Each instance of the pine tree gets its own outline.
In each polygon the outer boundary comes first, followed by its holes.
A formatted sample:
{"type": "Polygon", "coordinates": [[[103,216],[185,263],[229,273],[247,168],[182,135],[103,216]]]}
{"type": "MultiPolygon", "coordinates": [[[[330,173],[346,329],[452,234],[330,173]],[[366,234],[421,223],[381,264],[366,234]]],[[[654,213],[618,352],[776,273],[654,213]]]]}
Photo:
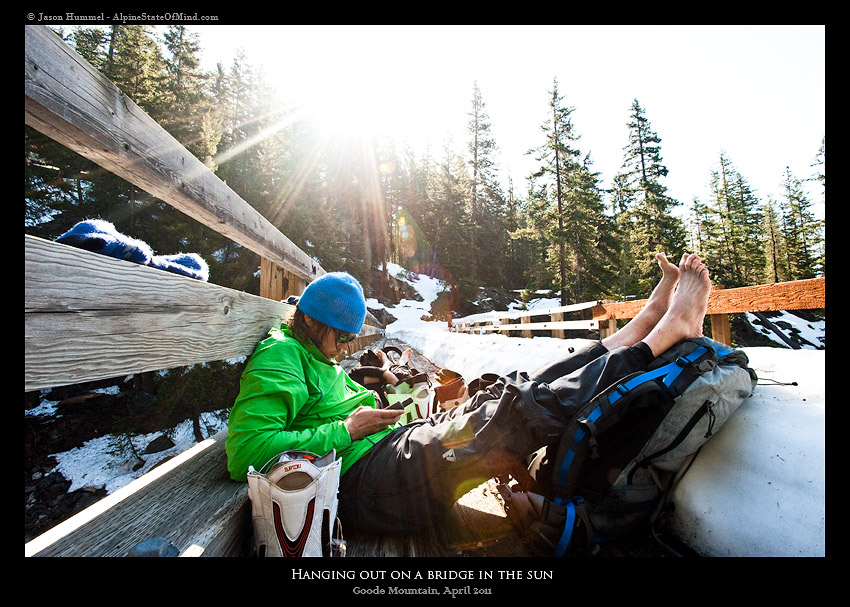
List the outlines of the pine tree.
{"type": "MultiPolygon", "coordinates": [[[[815,171],[811,179],[821,184],[822,190],[822,202],[825,208],[825,136],[816,154],[812,167],[815,171]]],[[[816,229],[820,236],[816,254],[817,258],[817,271],[821,276],[825,271],[825,217],[819,224],[816,229]]]]}
{"type": "Polygon", "coordinates": [[[526,262],[524,269],[525,289],[532,292],[541,289],[550,289],[554,287],[553,276],[557,276],[557,271],[551,273],[549,265],[550,250],[549,241],[545,233],[548,228],[548,223],[544,220],[549,204],[546,194],[547,186],[539,183],[534,178],[529,178],[526,196],[521,203],[517,226],[511,233],[511,238],[515,249],[524,253],[522,257],[526,262]]]}
{"type": "MultiPolygon", "coordinates": [[[[637,296],[647,296],[657,281],[657,266],[654,256],[659,252],[665,252],[669,258],[676,258],[683,253],[686,240],[686,233],[682,220],[671,213],[680,203],[667,195],[666,188],[660,181],[669,173],[661,157],[660,138],[652,129],[643,109],[636,98],[631,107],[630,120],[627,124],[629,131],[629,143],[624,148],[624,161],[617,180],[619,190],[618,205],[628,207],[617,219],[622,234],[630,240],[630,253],[635,267],[628,284],[635,287],[637,296]]],[[[625,272],[620,268],[621,275],[625,272]]]]}
{"type": "MultiPolygon", "coordinates": [[[[430,160],[427,156],[419,160],[410,145],[406,145],[398,160],[398,169],[394,172],[398,175],[397,198],[395,206],[391,211],[391,234],[390,261],[404,266],[405,260],[403,254],[407,248],[406,243],[410,236],[408,230],[412,228],[407,220],[414,217],[421,219],[425,217],[427,209],[428,193],[432,169],[430,160]],[[399,224],[403,217],[403,225],[399,224]]],[[[434,246],[428,243],[428,255],[421,258],[424,263],[427,258],[433,267],[439,264],[434,246]]]]}
{"type": "Polygon", "coordinates": [[[470,226],[469,199],[472,189],[466,161],[452,150],[451,141],[446,141],[441,159],[434,170],[428,171],[428,200],[421,219],[421,227],[427,241],[420,243],[420,249],[425,252],[423,244],[428,243],[430,247],[429,262],[437,264],[446,269],[466,298],[477,299],[479,283],[470,271],[468,237],[470,226]]]}
{"type": "Polygon", "coordinates": [[[612,236],[618,243],[619,252],[615,257],[613,264],[614,280],[610,286],[611,298],[622,299],[628,296],[632,296],[639,291],[635,270],[630,235],[630,216],[628,212],[635,204],[635,193],[628,185],[625,175],[617,173],[612,180],[612,185],[608,192],[610,203],[608,213],[612,219],[612,236]]]}
{"type": "Polygon", "coordinates": [[[82,27],[74,30],[66,40],[87,62],[100,71],[104,71],[108,56],[107,51],[110,32],[98,27],[82,27]]]}
{"type": "Polygon", "coordinates": [[[813,177],[814,180],[820,183],[823,188],[825,194],[825,136],[822,140],[821,145],[816,154],[814,163],[811,165],[815,170],[813,177]]]}
{"type": "Polygon", "coordinates": [[[109,47],[104,67],[105,75],[125,94],[129,97],[155,120],[160,121],[169,110],[167,89],[168,77],[162,51],[156,40],[154,31],[150,26],[123,25],[112,27],[108,42],[109,47]]]}
{"type": "Polygon", "coordinates": [[[779,203],[785,244],[785,268],[789,280],[812,278],[818,274],[818,262],[816,253],[820,248],[822,240],[821,229],[822,223],[815,220],[811,210],[812,204],[804,190],[802,181],[793,175],[787,166],[781,184],[783,196],[779,203]]]}
{"type": "Polygon", "coordinates": [[[762,266],[760,262],[764,255],[762,247],[762,208],[747,182],[724,152],[721,152],[717,168],[711,172],[710,185],[712,197],[706,209],[704,224],[701,228],[703,236],[700,251],[705,258],[711,260],[713,280],[727,287],[739,287],[760,282],[762,266]]]}
{"type": "Polygon", "coordinates": [[[213,100],[209,92],[208,82],[211,77],[200,70],[200,47],[197,34],[189,30],[184,26],[169,26],[164,35],[165,50],[169,51],[164,63],[169,77],[167,85],[169,112],[162,118],[161,125],[179,140],[195,157],[208,165],[216,152],[221,134],[220,128],[213,128],[212,107],[213,100]]]}
{"type": "Polygon", "coordinates": [[[528,217],[526,201],[515,193],[513,182],[510,178],[506,200],[506,211],[505,220],[509,239],[508,246],[508,256],[506,268],[506,285],[512,288],[528,288],[528,268],[534,264],[536,258],[534,249],[533,240],[524,234],[528,226],[528,217]]]}
{"type": "Polygon", "coordinates": [[[557,248],[557,254],[554,261],[558,278],[557,284],[560,291],[561,305],[566,305],[568,296],[567,289],[567,238],[564,219],[568,175],[579,168],[577,159],[580,155],[580,151],[570,145],[579,138],[574,131],[571,117],[574,107],[563,107],[563,98],[558,91],[558,82],[555,78],[548,103],[550,114],[541,127],[546,140],[537,150],[536,158],[541,164],[540,169],[532,175],[533,179],[543,179],[546,186],[542,198],[536,198],[537,203],[531,207],[536,210],[538,217],[538,224],[547,236],[549,244],[557,248]]]}
{"type": "Polygon", "coordinates": [[[468,147],[471,182],[469,221],[469,245],[470,279],[483,285],[503,286],[504,266],[507,248],[507,230],[504,223],[505,203],[497,178],[494,157],[497,147],[491,133],[491,126],[484,102],[477,84],[475,82],[467,131],[469,136],[468,147]]]}
{"type": "Polygon", "coordinates": [[[616,266],[618,244],[614,236],[614,220],[604,213],[603,195],[599,185],[599,174],[591,171],[592,164],[589,153],[580,166],[569,174],[568,208],[565,217],[565,234],[569,237],[570,263],[570,273],[572,277],[572,300],[578,302],[601,297],[612,292],[612,286],[615,276],[612,268],[616,266]]]}
{"type": "Polygon", "coordinates": [[[766,281],[770,283],[782,282],[786,281],[785,266],[782,261],[785,257],[785,244],[784,237],[773,200],[769,197],[763,206],[762,214],[763,220],[762,229],[764,244],[764,276],[766,281]]]}

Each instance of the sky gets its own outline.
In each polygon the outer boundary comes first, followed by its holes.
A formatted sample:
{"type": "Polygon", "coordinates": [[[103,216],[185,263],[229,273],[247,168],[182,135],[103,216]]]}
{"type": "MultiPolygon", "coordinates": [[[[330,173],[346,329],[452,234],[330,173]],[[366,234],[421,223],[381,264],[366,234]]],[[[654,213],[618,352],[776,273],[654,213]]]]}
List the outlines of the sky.
{"type": "MultiPolygon", "coordinates": [[[[258,68],[288,103],[320,99],[341,120],[332,124],[339,128],[369,121],[438,156],[449,137],[455,150],[463,152],[474,84],[478,84],[499,152],[496,158],[503,179],[510,175],[518,195],[525,193],[527,177],[537,164],[527,151],[540,145],[550,92],[556,77],[564,105],[574,108],[572,119],[582,154],[589,154],[605,188],[622,164],[631,104],[636,98],[662,142],[662,156],[669,173],[664,183],[673,197],[684,203],[708,198],[708,180],[723,150],[760,198],[777,197],[786,165],[797,178],[808,179],[825,131],[825,26],[280,26],[276,25],[230,26],[192,26],[199,33],[204,64],[209,69],[219,60],[229,67],[237,48],[245,51],[249,63],[258,68]]],[[[812,184],[809,195],[817,213],[823,212],[823,189],[812,184]]]]}

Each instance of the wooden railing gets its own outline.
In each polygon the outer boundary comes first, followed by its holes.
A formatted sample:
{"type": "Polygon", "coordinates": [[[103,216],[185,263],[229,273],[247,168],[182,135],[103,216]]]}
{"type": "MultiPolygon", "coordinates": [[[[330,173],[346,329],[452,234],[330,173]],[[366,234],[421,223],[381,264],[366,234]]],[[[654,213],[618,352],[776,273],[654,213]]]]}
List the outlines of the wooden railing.
{"type": "MultiPolygon", "coordinates": [[[[293,306],[280,302],[326,272],[216,176],[125,95],[45,26],[25,26],[25,123],[261,256],[261,296],[257,296],[30,236],[25,237],[25,391],[34,390],[251,354],[258,340],[289,314],[293,306]]],[[[26,555],[123,556],[137,541],[158,535],[165,536],[184,554],[237,555],[251,523],[246,484],[231,482],[226,472],[223,443],[226,430],[26,544],[26,555]]],[[[379,322],[370,316],[357,343],[361,345],[384,334],[379,322]]]]}
{"type": "Polygon", "coordinates": [[[507,334],[518,330],[525,337],[530,338],[534,332],[552,332],[553,336],[563,338],[567,330],[599,330],[601,326],[600,320],[564,320],[564,315],[591,309],[603,303],[600,301],[592,301],[565,306],[528,311],[517,311],[495,312],[486,317],[479,316],[468,320],[461,318],[452,321],[452,330],[461,333],[474,333],[503,332],[507,334]],[[550,317],[547,321],[532,322],[532,318],[550,317]]]}
{"type": "MultiPolygon", "coordinates": [[[[259,337],[288,314],[292,307],[279,302],[288,295],[299,295],[306,285],[326,272],[216,176],[109,81],[45,26],[25,26],[25,123],[262,256],[260,297],[189,279],[27,236],[26,240],[25,383],[27,390],[250,354],[259,337]]],[[[372,318],[362,333],[364,339],[381,333],[380,324],[372,318]]]]}
{"type": "Polygon", "coordinates": [[[302,282],[308,282],[325,272],[316,261],[297,247],[274,226],[223,182],[115,86],[45,26],[25,26],[25,123],[225,236],[279,266],[302,282]]]}
{"type": "MultiPolygon", "coordinates": [[[[645,305],[646,299],[627,302],[594,301],[533,311],[495,312],[486,318],[460,319],[452,321],[452,331],[464,333],[509,332],[518,331],[525,337],[532,337],[533,332],[551,332],[552,336],[563,338],[567,330],[596,330],[602,339],[617,330],[617,319],[633,319],[645,305]],[[564,315],[589,309],[590,319],[569,321],[563,320],[564,315]],[[534,317],[550,317],[548,321],[531,322],[534,317]]],[[[711,325],[712,338],[725,343],[730,343],[729,314],[734,313],[810,309],[825,308],[825,278],[811,279],[730,289],[714,288],[710,294],[707,312],[711,325]]]]}

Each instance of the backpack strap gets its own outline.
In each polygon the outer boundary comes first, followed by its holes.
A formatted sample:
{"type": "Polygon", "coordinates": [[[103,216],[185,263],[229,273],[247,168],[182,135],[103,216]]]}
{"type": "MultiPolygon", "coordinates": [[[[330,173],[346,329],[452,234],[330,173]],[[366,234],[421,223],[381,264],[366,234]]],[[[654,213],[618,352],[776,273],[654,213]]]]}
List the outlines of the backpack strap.
{"type": "Polygon", "coordinates": [[[706,366],[701,365],[706,361],[715,361],[718,355],[715,350],[707,346],[699,346],[688,354],[679,357],[667,364],[654,369],[639,373],[632,378],[618,384],[616,391],[609,396],[609,402],[613,405],[616,401],[625,396],[644,383],[652,381],[659,381],[666,387],[672,390],[676,396],[681,395],[697,376],[711,367],[711,363],[706,366]]]}

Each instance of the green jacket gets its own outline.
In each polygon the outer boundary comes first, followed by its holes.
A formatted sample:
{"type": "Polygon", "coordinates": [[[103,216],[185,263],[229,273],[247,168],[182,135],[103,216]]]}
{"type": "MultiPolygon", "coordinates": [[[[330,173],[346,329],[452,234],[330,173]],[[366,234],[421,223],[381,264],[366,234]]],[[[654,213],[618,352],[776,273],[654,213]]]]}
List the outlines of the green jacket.
{"type": "Polygon", "coordinates": [[[391,427],[363,439],[352,441],[342,421],[358,406],[376,406],[373,393],[350,379],[341,367],[324,356],[312,343],[302,344],[285,324],[279,329],[271,329],[267,337],[259,343],[247,363],[240,380],[240,392],[230,412],[225,446],[230,477],[238,481],[245,481],[249,464],[258,470],[274,456],[286,450],[295,449],[307,450],[321,456],[335,449],[342,460],[342,475],[378,441],[390,432],[391,427]]]}

